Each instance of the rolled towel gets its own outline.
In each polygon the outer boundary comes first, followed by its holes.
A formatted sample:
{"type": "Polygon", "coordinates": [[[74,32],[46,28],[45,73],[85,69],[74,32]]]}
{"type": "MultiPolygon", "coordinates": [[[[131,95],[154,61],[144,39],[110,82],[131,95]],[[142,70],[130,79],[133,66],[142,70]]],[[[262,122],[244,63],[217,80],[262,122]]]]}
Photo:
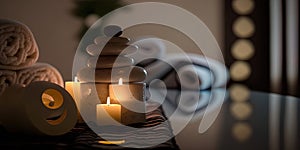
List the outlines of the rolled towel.
{"type": "Polygon", "coordinates": [[[7,87],[11,86],[11,85],[16,83],[17,75],[16,71],[8,70],[0,70],[0,95],[2,94],[7,87]]]}
{"type": "Polygon", "coordinates": [[[160,60],[156,60],[156,61],[149,64],[145,65],[145,70],[149,73],[145,81],[149,85],[154,79],[159,79],[165,81],[166,87],[179,88],[191,89],[198,90],[202,90],[214,87],[221,87],[225,86],[228,81],[228,71],[225,65],[218,61],[198,54],[187,53],[183,55],[181,54],[171,54],[167,55],[160,60]],[[178,83],[177,84],[176,80],[181,82],[178,83]]]}
{"type": "Polygon", "coordinates": [[[58,70],[56,68],[49,64],[45,63],[35,63],[35,64],[29,67],[17,71],[17,78],[16,83],[18,84],[22,84],[26,86],[32,82],[37,81],[46,81],[54,83],[59,85],[64,88],[64,84],[62,76],[58,70]]]}
{"type": "Polygon", "coordinates": [[[207,68],[195,65],[188,65],[181,67],[178,71],[177,82],[180,82],[182,87],[186,89],[198,89],[196,88],[203,89],[208,89],[212,85],[213,81],[212,75],[210,70],[207,68]]]}
{"type": "Polygon", "coordinates": [[[25,25],[17,21],[10,20],[4,19],[0,19],[0,69],[18,70],[32,65],[33,64],[37,61],[39,54],[38,47],[34,37],[32,33],[29,28],[25,25]]]}
{"type": "Polygon", "coordinates": [[[208,89],[212,87],[221,87],[227,84],[228,78],[228,73],[227,69],[224,64],[216,60],[206,57],[202,55],[190,53],[180,53],[166,54],[166,48],[162,40],[157,38],[142,38],[138,39],[133,43],[141,49],[135,53],[127,55],[135,60],[135,65],[139,66],[144,67],[148,74],[145,81],[149,86],[152,81],[156,81],[154,85],[160,86],[164,86],[168,88],[181,88],[195,90],[203,90],[208,89]],[[160,84],[163,82],[158,83],[159,79],[163,81],[165,85],[160,84]]]}

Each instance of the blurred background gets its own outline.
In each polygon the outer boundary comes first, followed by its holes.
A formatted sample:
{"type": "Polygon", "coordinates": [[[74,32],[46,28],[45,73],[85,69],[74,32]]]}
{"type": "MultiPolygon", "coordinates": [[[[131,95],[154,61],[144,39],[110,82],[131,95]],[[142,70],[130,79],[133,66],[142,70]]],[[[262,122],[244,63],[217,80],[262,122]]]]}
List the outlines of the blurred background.
{"type": "MultiPolygon", "coordinates": [[[[111,11],[120,7],[134,3],[150,1],[163,2],[179,6],[191,12],[201,19],[207,26],[215,37],[223,53],[225,63],[229,70],[230,74],[230,81],[228,85],[239,89],[254,90],[272,92],[288,95],[300,96],[298,88],[300,84],[298,79],[299,61],[299,19],[298,0],[292,0],[287,1],[279,0],[187,0],[183,1],[175,0],[66,0],[62,1],[54,0],[45,0],[41,1],[37,0],[0,0],[0,18],[14,19],[20,21],[29,26],[35,36],[37,42],[39,47],[40,54],[39,61],[50,63],[60,71],[65,80],[71,80],[72,76],[72,65],[74,56],[79,42],[82,36],[85,32],[97,19],[111,11]]],[[[171,45],[167,43],[167,51],[171,53],[176,51],[179,47],[187,52],[201,53],[200,49],[187,37],[181,33],[163,26],[146,25],[135,26],[125,30],[124,35],[131,38],[138,36],[150,34],[171,41],[178,46],[171,45]]],[[[208,57],[216,58],[215,56],[208,54],[208,57]]]]}

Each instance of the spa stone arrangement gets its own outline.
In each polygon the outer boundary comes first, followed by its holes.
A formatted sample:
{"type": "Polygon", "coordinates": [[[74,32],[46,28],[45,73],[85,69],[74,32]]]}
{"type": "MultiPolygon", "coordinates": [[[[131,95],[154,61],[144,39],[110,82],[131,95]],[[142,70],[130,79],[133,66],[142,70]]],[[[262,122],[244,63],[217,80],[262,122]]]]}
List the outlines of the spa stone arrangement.
{"type": "Polygon", "coordinates": [[[145,111],[145,88],[146,84],[143,82],[147,76],[147,72],[142,68],[134,65],[134,59],[126,56],[127,54],[131,54],[138,51],[138,46],[129,44],[131,40],[125,37],[121,37],[122,33],[122,29],[119,26],[111,25],[104,28],[104,32],[105,36],[94,38],[94,44],[87,46],[86,50],[89,55],[89,58],[87,62],[86,67],[80,70],[77,75],[79,82],[76,86],[77,87],[67,88],[75,90],[81,94],[76,98],[75,93],[73,95],[82,118],[87,123],[94,122],[98,125],[133,125],[137,123],[142,123],[146,121],[145,111]]]}

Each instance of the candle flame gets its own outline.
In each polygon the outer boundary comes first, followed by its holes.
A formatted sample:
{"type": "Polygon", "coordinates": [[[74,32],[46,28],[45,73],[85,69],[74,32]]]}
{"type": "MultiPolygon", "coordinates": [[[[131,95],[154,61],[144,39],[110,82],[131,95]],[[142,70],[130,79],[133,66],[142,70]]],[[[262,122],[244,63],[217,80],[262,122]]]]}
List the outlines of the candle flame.
{"type": "Polygon", "coordinates": [[[78,82],[78,79],[76,75],[74,78],[74,82],[78,82]]]}
{"type": "Polygon", "coordinates": [[[123,80],[124,79],[120,78],[118,83],[119,85],[123,85],[123,80]]]}
{"type": "Polygon", "coordinates": [[[107,105],[110,105],[110,97],[107,97],[107,105]]]}
{"type": "Polygon", "coordinates": [[[88,95],[91,95],[92,91],[89,87],[88,91],[88,95]]]}

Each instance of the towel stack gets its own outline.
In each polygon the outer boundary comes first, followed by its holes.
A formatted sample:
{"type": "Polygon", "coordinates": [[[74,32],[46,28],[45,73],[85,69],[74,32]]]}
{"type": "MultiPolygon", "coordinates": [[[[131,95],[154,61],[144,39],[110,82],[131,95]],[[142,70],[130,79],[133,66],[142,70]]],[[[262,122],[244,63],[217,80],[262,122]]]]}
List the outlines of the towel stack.
{"type": "Polygon", "coordinates": [[[16,84],[21,84],[25,86],[35,81],[47,81],[58,84],[63,87],[64,86],[63,79],[59,71],[51,65],[46,63],[41,63],[37,62],[39,55],[39,50],[35,39],[30,29],[24,24],[17,21],[5,19],[0,19],[0,94],[2,94],[7,87],[16,84]]]}
{"type": "Polygon", "coordinates": [[[148,74],[145,80],[148,86],[166,87],[170,89],[197,90],[208,90],[214,88],[219,88],[226,87],[228,80],[228,71],[226,67],[223,63],[203,55],[192,53],[185,52],[171,53],[167,53],[164,43],[161,39],[155,38],[141,38],[132,43],[137,44],[140,49],[138,53],[129,54],[128,56],[136,60],[135,65],[145,68],[148,74]]]}

